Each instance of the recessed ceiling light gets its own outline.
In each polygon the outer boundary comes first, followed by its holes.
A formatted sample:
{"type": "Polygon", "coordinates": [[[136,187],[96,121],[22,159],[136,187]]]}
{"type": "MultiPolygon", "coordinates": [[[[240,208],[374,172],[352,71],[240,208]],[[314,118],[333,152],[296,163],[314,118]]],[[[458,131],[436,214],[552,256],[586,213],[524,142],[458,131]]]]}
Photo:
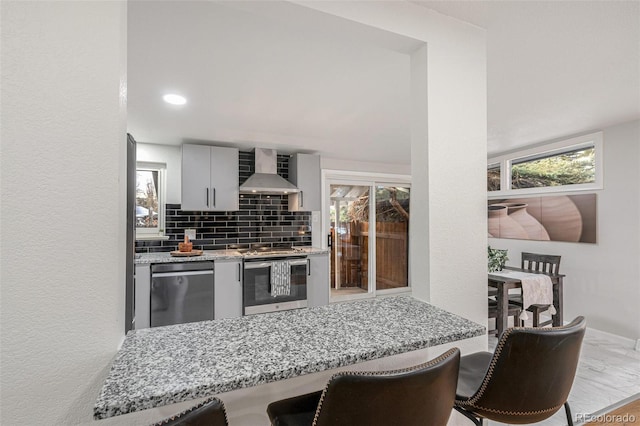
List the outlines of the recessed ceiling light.
{"type": "Polygon", "coordinates": [[[182,96],[175,94],[167,94],[163,96],[163,100],[168,103],[174,105],[182,105],[186,104],[186,98],[182,96]]]}

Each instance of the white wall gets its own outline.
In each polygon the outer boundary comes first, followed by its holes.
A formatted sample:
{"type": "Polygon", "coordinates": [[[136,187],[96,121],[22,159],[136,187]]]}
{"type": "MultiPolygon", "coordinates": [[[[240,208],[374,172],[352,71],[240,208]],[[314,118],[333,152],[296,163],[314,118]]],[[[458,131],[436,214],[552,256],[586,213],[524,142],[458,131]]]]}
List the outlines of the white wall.
{"type": "Polygon", "coordinates": [[[111,360],[124,333],[126,109],[125,100],[121,95],[126,87],[126,2],[41,2],[3,1],[1,5],[2,118],[1,247],[1,334],[2,393],[0,423],[4,425],[64,425],[92,423],[92,408],[111,360]]]}
{"type": "Polygon", "coordinates": [[[145,143],[137,143],[137,162],[147,162],[164,163],[166,166],[166,203],[175,204],[181,204],[181,146],[164,145],[145,143]]]}
{"type": "Polygon", "coordinates": [[[564,320],[568,321],[579,315],[585,315],[589,327],[635,340],[640,338],[640,317],[638,313],[640,304],[640,121],[633,121],[604,129],[604,189],[597,192],[597,244],[529,241],[490,238],[489,243],[494,248],[508,249],[509,265],[519,266],[521,251],[562,255],[560,272],[566,274],[564,290],[564,320]]]}
{"type": "MultiPolygon", "coordinates": [[[[411,175],[411,168],[410,164],[392,164],[358,161],[357,159],[351,160],[340,159],[321,157],[321,169],[325,170],[337,170],[357,172],[379,173],[392,174],[398,174],[411,175]]],[[[362,142],[362,145],[366,145],[366,142],[362,142]]]]}

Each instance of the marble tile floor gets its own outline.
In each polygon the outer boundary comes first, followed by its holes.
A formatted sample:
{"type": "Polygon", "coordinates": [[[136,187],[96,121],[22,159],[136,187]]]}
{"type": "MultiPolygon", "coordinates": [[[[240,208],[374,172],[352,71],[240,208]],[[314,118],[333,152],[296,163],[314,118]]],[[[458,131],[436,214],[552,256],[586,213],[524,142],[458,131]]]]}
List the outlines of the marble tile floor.
{"type": "MultiPolygon", "coordinates": [[[[640,352],[633,349],[630,344],[609,335],[588,329],[583,344],[578,371],[569,397],[569,401],[576,426],[582,423],[580,414],[584,415],[596,413],[636,394],[640,393],[640,352]]],[[[550,418],[537,424],[548,426],[559,426],[567,424],[563,408],[550,418]]],[[[454,412],[447,426],[472,426],[471,422],[458,413],[454,412]]],[[[489,351],[493,351],[497,343],[497,338],[489,335],[488,342],[489,351]]],[[[494,426],[505,425],[502,423],[489,421],[488,425],[494,426]]]]}

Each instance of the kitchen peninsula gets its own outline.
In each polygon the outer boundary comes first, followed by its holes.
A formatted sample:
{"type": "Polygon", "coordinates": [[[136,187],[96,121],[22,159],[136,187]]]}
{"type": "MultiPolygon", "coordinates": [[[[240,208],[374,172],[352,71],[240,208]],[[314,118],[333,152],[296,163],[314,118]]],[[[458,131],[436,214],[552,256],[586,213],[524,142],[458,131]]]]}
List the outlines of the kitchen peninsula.
{"type": "Polygon", "coordinates": [[[129,333],[115,359],[94,408],[94,419],[101,419],[193,399],[336,368],[484,335],[485,327],[409,296],[398,296],[322,306],[312,308],[138,330],[129,333]]]}

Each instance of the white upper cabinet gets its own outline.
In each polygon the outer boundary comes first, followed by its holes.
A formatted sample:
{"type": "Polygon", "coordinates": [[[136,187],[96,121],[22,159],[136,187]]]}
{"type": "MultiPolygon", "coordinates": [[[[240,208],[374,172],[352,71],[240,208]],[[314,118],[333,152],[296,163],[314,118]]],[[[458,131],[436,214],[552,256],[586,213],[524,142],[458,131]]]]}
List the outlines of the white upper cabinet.
{"type": "Polygon", "coordinates": [[[182,181],[181,208],[185,210],[208,211],[235,211],[239,209],[239,156],[238,149],[233,148],[184,144],[182,148],[182,181]]]}
{"type": "Polygon", "coordinates": [[[291,156],[289,160],[289,181],[298,187],[301,192],[289,195],[289,211],[321,211],[320,156],[316,155],[298,153],[291,156]]]}

